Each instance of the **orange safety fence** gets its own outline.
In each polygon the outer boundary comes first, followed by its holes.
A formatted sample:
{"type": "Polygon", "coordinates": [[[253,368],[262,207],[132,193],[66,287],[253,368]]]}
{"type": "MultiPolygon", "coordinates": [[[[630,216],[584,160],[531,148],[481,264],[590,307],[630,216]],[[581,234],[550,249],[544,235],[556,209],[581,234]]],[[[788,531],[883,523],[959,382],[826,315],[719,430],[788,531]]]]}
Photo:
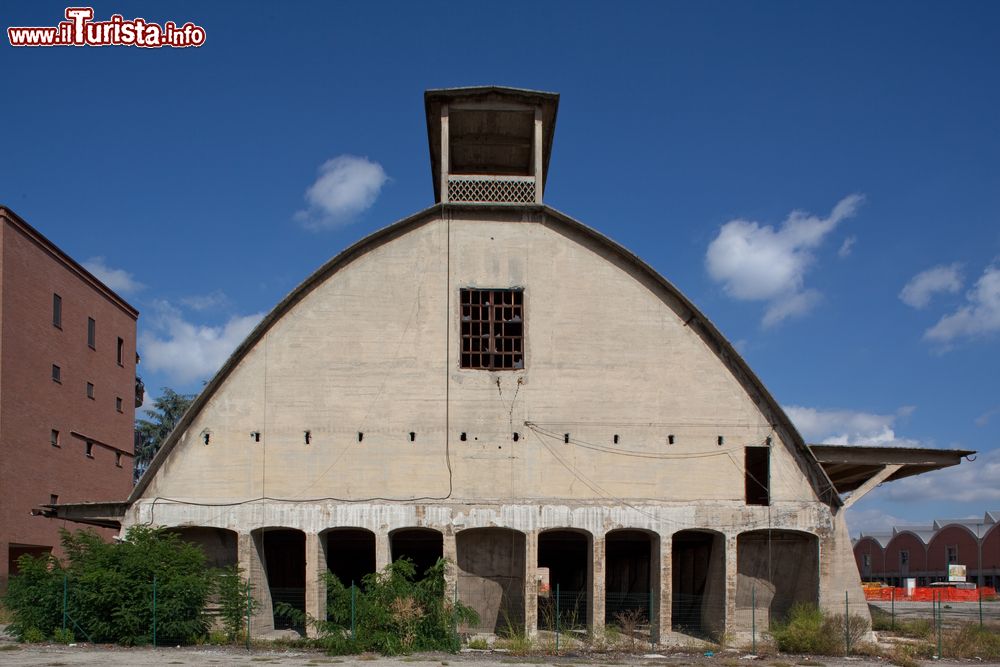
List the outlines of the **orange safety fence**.
{"type": "Polygon", "coordinates": [[[928,602],[939,599],[946,602],[977,602],[980,598],[981,593],[983,600],[997,600],[996,588],[984,587],[980,589],[963,589],[952,587],[916,587],[909,596],[904,588],[883,587],[879,588],[865,587],[864,591],[866,600],[873,601],[889,601],[895,598],[895,601],[928,602]]]}

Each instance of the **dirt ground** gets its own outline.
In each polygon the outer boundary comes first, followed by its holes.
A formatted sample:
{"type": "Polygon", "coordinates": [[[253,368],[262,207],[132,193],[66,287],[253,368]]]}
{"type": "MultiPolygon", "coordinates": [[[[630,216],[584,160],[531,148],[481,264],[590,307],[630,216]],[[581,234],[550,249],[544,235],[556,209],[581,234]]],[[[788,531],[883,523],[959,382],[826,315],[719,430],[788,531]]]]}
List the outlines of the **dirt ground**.
{"type": "Polygon", "coordinates": [[[301,665],[314,666],[340,664],[345,666],[370,667],[435,667],[483,665],[551,665],[555,667],[569,667],[575,665],[624,665],[692,667],[734,667],[754,665],[784,667],[885,667],[888,663],[867,659],[781,657],[757,659],[745,657],[734,651],[722,652],[712,657],[691,653],[631,655],[614,655],[516,656],[499,652],[469,651],[458,654],[421,654],[401,657],[359,656],[330,657],[318,652],[292,651],[248,651],[229,648],[203,647],[162,648],[125,648],[101,646],[24,645],[7,642],[0,644],[0,665],[6,667],[100,665],[137,667],[171,665],[206,665],[254,667],[258,665],[301,665]]]}

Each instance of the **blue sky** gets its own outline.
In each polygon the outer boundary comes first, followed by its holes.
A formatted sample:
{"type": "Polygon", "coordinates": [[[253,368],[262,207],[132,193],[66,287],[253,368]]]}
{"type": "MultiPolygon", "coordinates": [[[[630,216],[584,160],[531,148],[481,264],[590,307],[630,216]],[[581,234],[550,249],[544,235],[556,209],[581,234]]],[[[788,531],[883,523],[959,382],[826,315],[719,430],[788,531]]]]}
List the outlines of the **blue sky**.
{"type": "MultiPolygon", "coordinates": [[[[562,95],[545,200],[637,252],[690,297],[738,347],[810,441],[970,448],[982,452],[976,461],[948,471],[883,486],[852,509],[852,531],[1000,509],[1000,90],[995,73],[1000,62],[1000,6],[995,3],[836,2],[676,3],[524,3],[153,3],[95,2],[97,20],[117,13],[158,23],[191,21],[206,28],[206,45],[192,49],[80,48],[18,49],[0,45],[0,80],[4,93],[0,200],[102,276],[140,309],[141,372],[149,387],[196,391],[256,321],[325,260],[363,236],[433,202],[421,92],[432,87],[496,84],[556,91],[562,95]]],[[[66,4],[4,2],[3,26],[56,26],[66,4]]]]}

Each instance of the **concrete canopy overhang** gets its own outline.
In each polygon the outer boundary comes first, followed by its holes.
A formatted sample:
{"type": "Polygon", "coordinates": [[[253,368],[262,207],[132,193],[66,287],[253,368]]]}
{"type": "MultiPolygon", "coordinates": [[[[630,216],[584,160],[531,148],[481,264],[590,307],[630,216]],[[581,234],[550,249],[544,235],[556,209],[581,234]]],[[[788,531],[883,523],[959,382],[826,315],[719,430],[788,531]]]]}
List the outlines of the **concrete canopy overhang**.
{"type": "Polygon", "coordinates": [[[975,454],[972,450],[854,446],[812,444],[808,446],[819,462],[839,494],[856,491],[888,468],[899,466],[881,482],[893,481],[957,465],[961,462],[962,458],[975,454]]]}
{"type": "Polygon", "coordinates": [[[83,524],[120,530],[123,517],[128,506],[126,502],[92,502],[88,503],[62,504],[51,504],[43,505],[32,511],[33,515],[70,521],[83,524]]]}

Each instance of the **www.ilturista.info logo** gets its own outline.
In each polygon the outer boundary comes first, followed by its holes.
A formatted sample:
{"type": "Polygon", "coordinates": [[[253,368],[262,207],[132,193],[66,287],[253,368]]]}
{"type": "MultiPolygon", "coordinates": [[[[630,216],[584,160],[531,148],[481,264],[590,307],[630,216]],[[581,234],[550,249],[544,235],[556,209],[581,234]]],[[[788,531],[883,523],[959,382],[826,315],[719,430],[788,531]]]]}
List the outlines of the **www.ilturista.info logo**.
{"type": "Polygon", "coordinates": [[[199,47],[205,43],[206,33],[204,28],[189,22],[181,26],[172,21],[165,22],[162,26],[139,17],[129,20],[124,19],[122,15],[114,14],[106,21],[93,21],[94,11],[92,7],[68,7],[65,11],[66,21],[60,21],[56,27],[8,27],[7,32],[10,44],[15,47],[90,46],[132,46],[146,48],[170,47],[174,48],[199,47]]]}

